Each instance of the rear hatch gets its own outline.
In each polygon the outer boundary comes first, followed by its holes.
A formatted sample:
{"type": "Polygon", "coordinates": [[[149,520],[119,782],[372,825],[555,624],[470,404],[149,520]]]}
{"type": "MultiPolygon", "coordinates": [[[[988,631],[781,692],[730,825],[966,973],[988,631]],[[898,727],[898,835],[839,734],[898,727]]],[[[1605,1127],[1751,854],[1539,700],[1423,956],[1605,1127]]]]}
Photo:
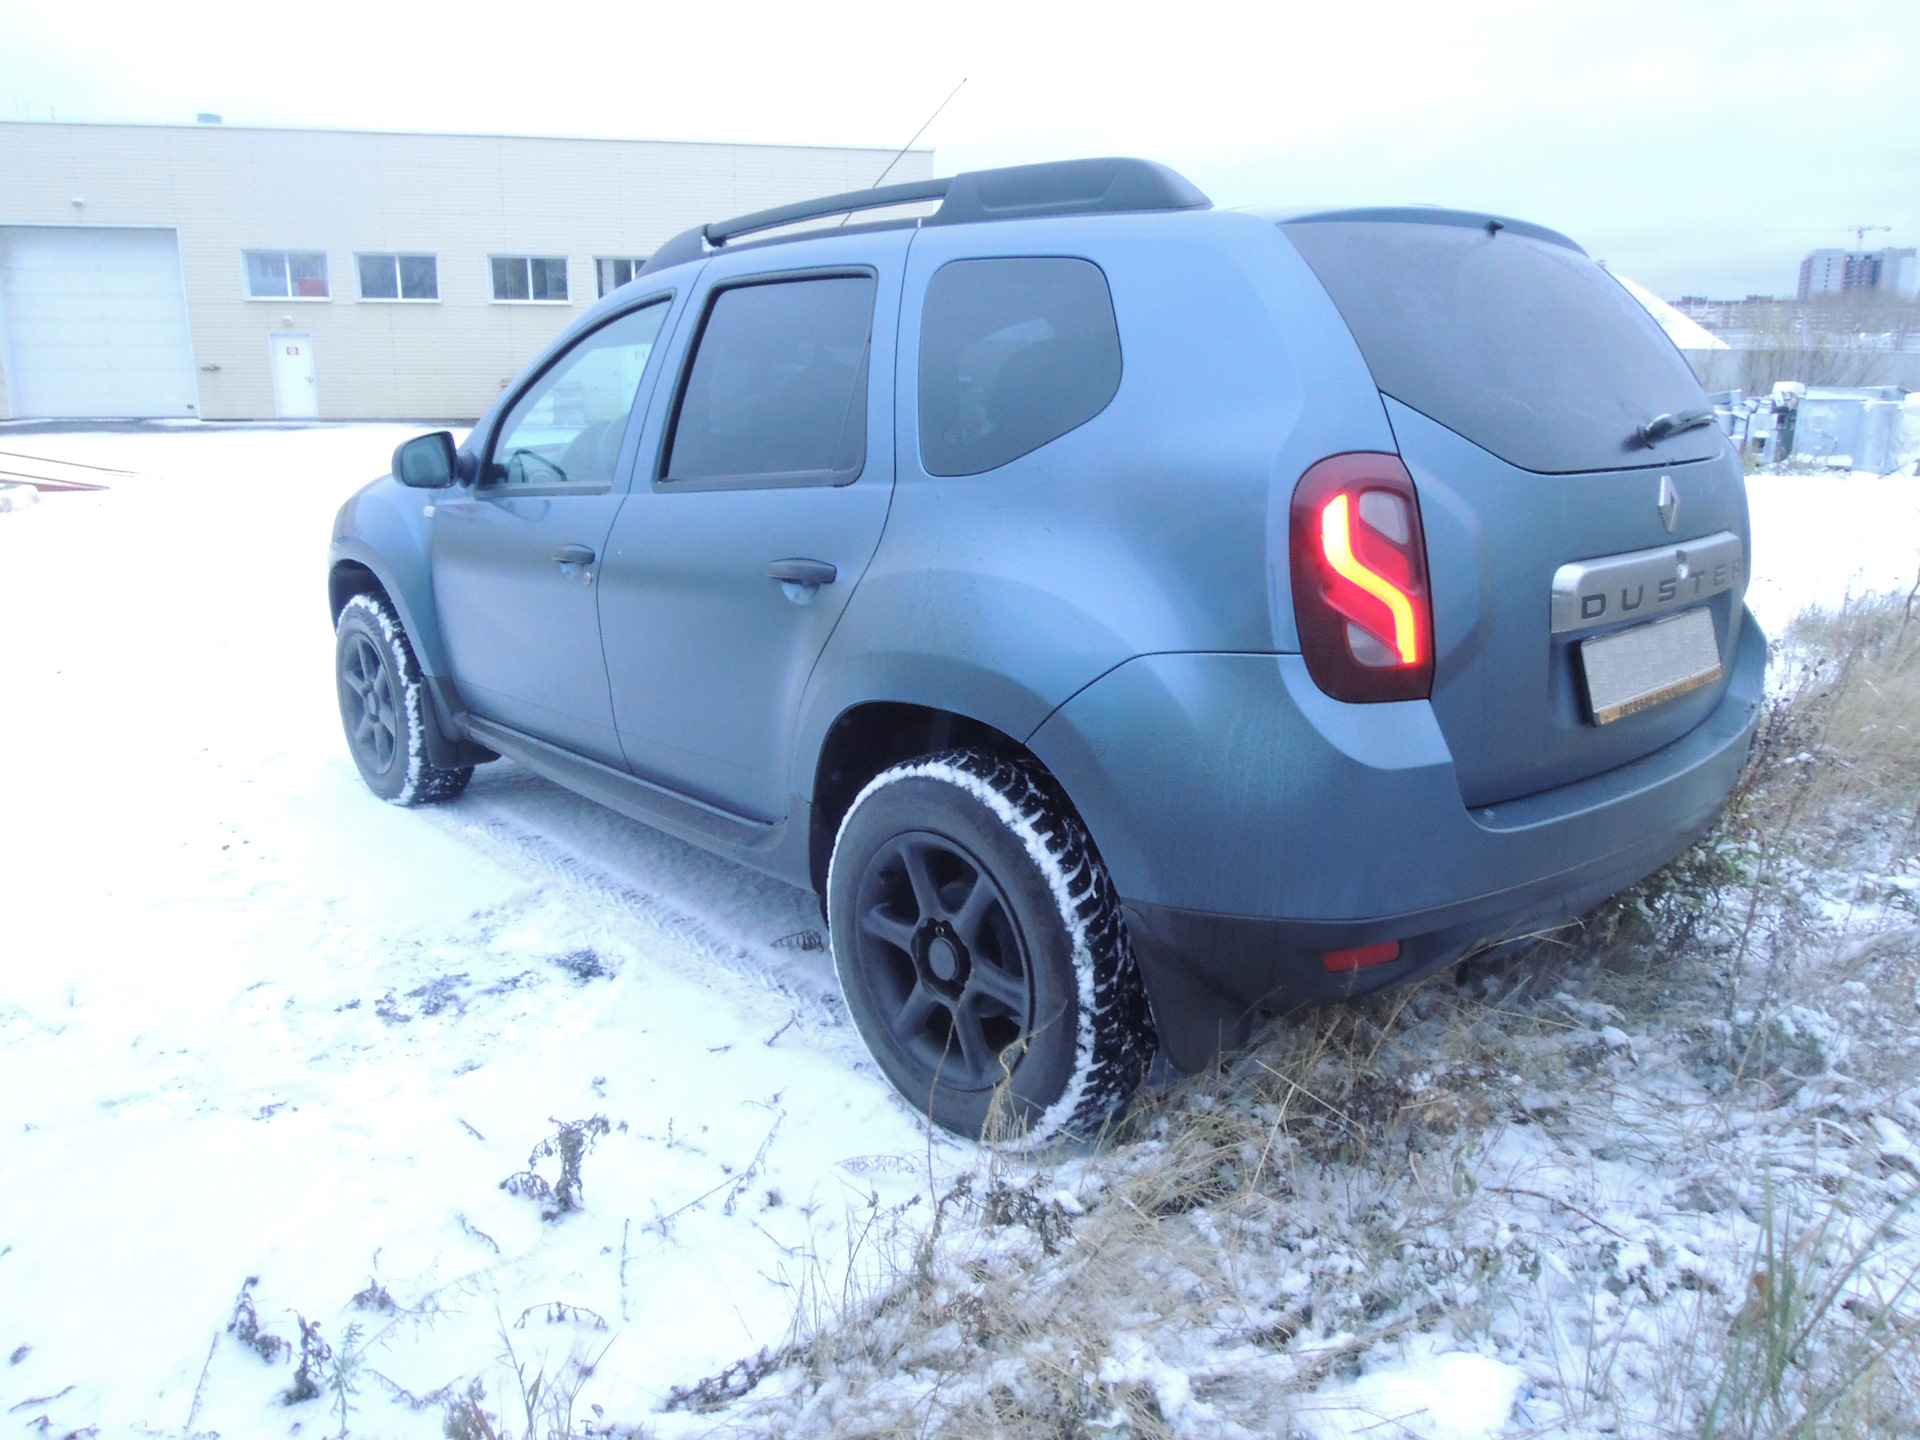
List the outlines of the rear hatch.
{"type": "MultiPolygon", "coordinates": [[[[1543,228],[1455,211],[1354,211],[1288,220],[1281,227],[1331,294],[1369,364],[1420,499],[1433,601],[1436,667],[1432,700],[1469,806],[1489,805],[1553,788],[1629,762],[1685,734],[1718,704],[1731,670],[1742,612],[1748,540],[1744,478],[1737,458],[1717,427],[1671,428],[1711,407],[1686,361],[1633,296],[1569,240],[1543,228]],[[1583,645],[1697,609],[1712,618],[1710,642],[1697,616],[1678,623],[1702,645],[1718,645],[1721,677],[1612,718],[1604,652],[1583,645]],[[1556,577],[1593,592],[1555,606],[1556,577]],[[1641,559],[1605,566],[1578,565],[1643,552],[1641,559]]],[[[1654,641],[1640,634],[1612,648],[1630,671],[1659,664],[1672,624],[1654,641]]]]}

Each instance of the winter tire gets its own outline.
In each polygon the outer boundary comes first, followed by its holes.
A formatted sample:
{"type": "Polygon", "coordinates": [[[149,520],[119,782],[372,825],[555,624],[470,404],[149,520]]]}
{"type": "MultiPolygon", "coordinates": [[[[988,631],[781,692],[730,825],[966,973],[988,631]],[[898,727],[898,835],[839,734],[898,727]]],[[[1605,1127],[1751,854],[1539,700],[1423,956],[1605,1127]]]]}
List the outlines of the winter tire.
{"type": "Polygon", "coordinates": [[[953,751],[894,766],[874,778],[858,795],[839,826],[828,875],[829,925],[836,968],[851,1014],[879,1065],[912,1106],[949,1131],[1029,1145],[1092,1133],[1125,1105],[1155,1048],[1147,1004],[1116,893],[1084,827],[1056,783],[1034,761],[976,751],[953,751]]]}
{"type": "Polygon", "coordinates": [[[444,769],[428,762],[426,745],[427,706],[431,703],[416,659],[400,621],[384,596],[365,592],[351,598],[343,608],[337,625],[336,676],[341,715],[351,754],[366,784],[377,795],[397,805],[407,806],[453,799],[465,789],[473,768],[444,769]]]}

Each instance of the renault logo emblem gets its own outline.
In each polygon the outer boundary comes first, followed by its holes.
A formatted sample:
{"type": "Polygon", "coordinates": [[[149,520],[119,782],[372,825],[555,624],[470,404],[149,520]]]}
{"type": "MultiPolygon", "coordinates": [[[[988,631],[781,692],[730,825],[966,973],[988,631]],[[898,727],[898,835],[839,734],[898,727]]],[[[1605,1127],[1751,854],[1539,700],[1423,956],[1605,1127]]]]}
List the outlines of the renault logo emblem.
{"type": "Polygon", "coordinates": [[[1670,476],[1662,475],[1659,484],[1657,506],[1660,517],[1667,532],[1671,534],[1677,530],[1679,514],[1679,496],[1670,476]]]}

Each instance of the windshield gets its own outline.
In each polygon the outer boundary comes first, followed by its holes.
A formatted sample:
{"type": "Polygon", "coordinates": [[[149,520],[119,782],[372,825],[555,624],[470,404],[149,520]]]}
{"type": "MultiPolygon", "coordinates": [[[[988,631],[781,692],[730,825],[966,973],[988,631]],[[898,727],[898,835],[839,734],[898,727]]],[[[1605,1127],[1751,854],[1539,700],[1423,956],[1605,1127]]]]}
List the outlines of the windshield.
{"type": "Polygon", "coordinates": [[[1381,390],[1522,469],[1556,473],[1678,463],[1717,455],[1724,441],[1716,428],[1652,425],[1663,416],[1686,417],[1710,407],[1691,367],[1640,304],[1602,268],[1576,249],[1486,225],[1372,220],[1289,221],[1280,227],[1318,276],[1346,320],[1381,390]]]}

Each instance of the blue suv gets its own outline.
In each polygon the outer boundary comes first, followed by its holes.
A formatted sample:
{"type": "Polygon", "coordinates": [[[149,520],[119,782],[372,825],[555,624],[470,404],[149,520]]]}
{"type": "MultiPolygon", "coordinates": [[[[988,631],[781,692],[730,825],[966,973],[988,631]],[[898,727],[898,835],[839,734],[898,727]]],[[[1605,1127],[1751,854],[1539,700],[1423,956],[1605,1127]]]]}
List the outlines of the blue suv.
{"type": "Polygon", "coordinates": [[[1762,695],[1765,641],[1744,605],[1749,533],[1742,471],[1687,363],[1635,301],[1570,239],[1516,219],[1417,206],[1295,214],[1216,211],[1187,180],[1156,164],[1116,158],[1010,168],[842,195],[703,226],[677,237],[530,363],[457,449],[446,432],[414,438],[337,516],[328,566],[340,702],[353,757],[373,791],[401,805],[457,796],[476,765],[503,755],[587,797],[820,894],[848,1008],[881,1067],[914,1107],[952,1130],[1044,1138],[1094,1130],[1124,1104],[1156,1046],[1189,1071],[1243,1040],[1259,1016],[1400,983],[1572,917],[1662,865],[1712,824],[1744,763],[1762,695]]]}

